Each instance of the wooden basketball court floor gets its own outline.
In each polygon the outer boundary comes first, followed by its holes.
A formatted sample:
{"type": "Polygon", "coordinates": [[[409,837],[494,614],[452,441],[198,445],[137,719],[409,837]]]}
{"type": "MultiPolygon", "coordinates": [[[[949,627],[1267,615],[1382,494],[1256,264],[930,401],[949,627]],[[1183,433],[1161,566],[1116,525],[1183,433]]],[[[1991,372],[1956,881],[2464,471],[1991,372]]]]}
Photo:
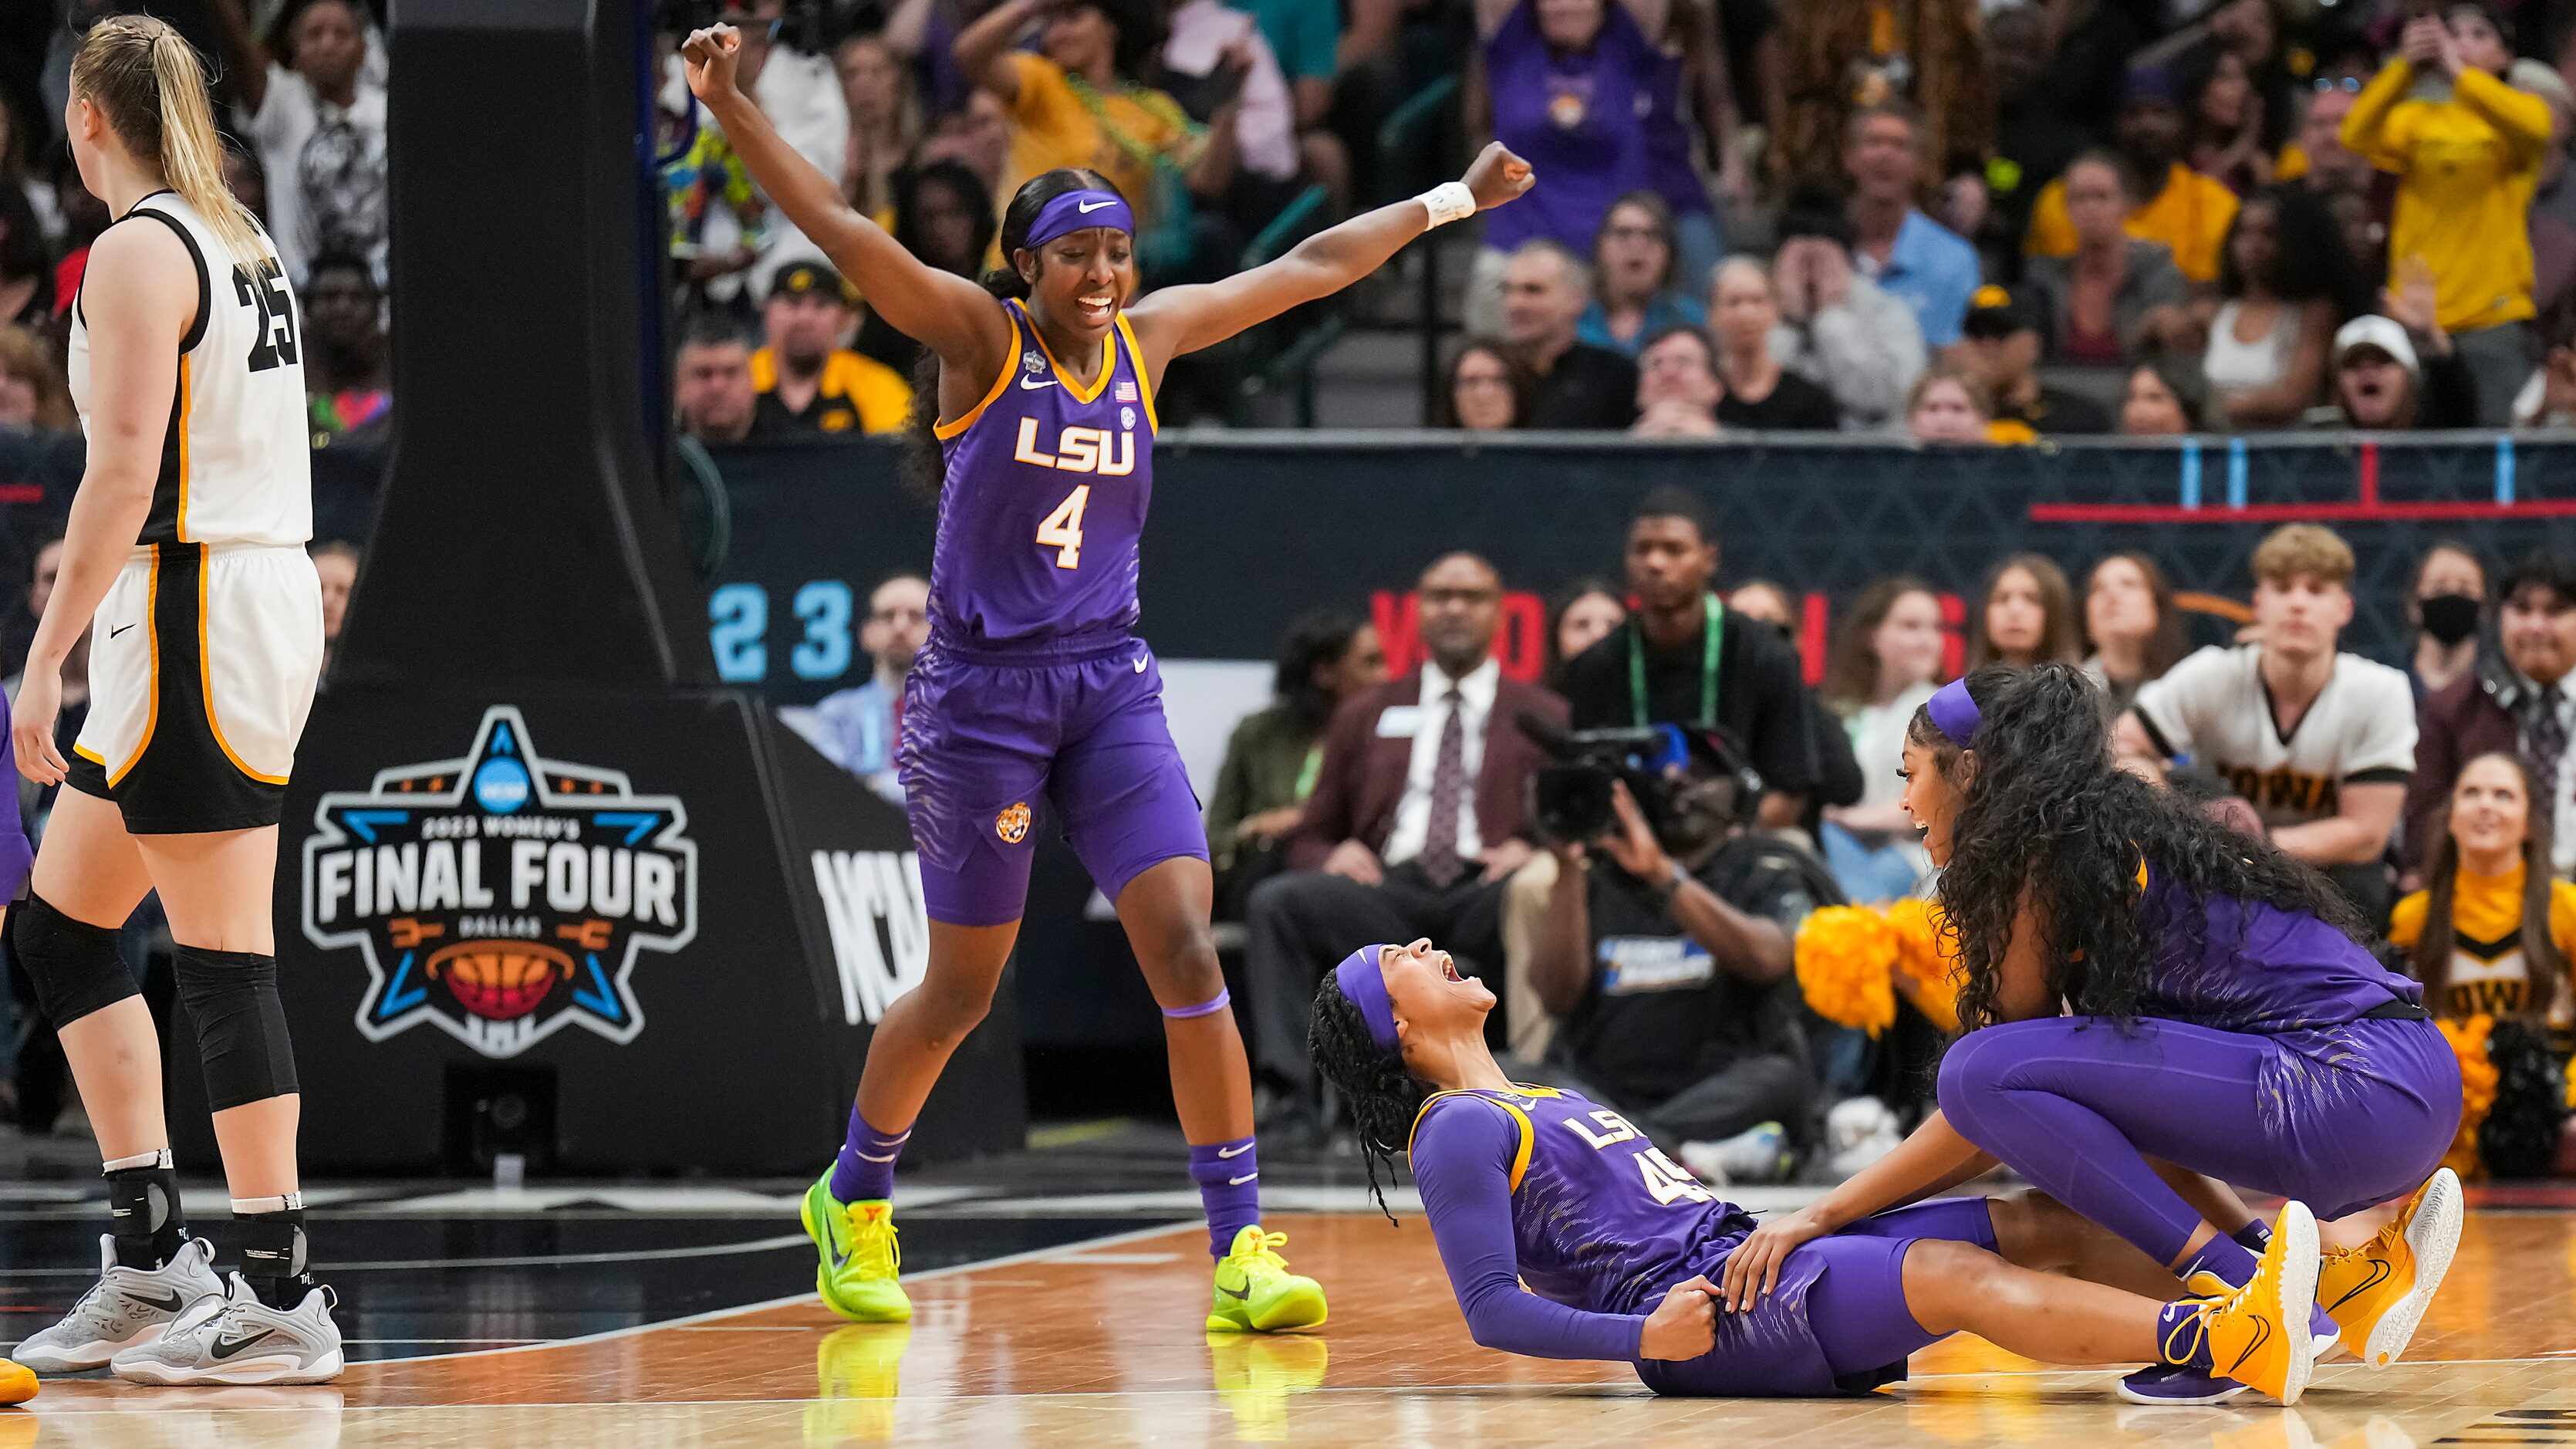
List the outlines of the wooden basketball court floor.
{"type": "MultiPolygon", "coordinates": [[[[1276,1337],[1214,1337],[1200,1328],[1209,1286],[1202,1227],[1088,1216],[1035,1234],[1002,1203],[986,1217],[923,1214],[912,1239],[938,1259],[976,1256],[961,1239],[1042,1245],[916,1273],[910,1326],[849,1326],[800,1293],[572,1336],[543,1336],[542,1300],[612,1296],[662,1312],[619,1288],[652,1253],[471,1258],[491,1237],[466,1214],[433,1227],[453,1258],[421,1297],[454,1298],[458,1338],[380,1337],[337,1385],[289,1389],[148,1389],[99,1378],[54,1380],[25,1408],[0,1411],[0,1447],[590,1446],[1264,1442],[1794,1444],[1799,1449],[1915,1444],[2193,1444],[2219,1449],[2426,1449],[2435,1445],[2576,1445],[2576,1200],[2548,1191],[2479,1194],[2454,1271],[2406,1363],[2382,1372],[2331,1362],[2300,1407],[2139,1408],[2112,1397],[2112,1371],[2052,1372],[1974,1340],[1954,1339],[1917,1354],[1907,1384],[1849,1401],[1658,1401],[1623,1366],[1517,1360],[1470,1342],[1421,1219],[1352,1211],[1279,1216],[1293,1264],[1327,1282],[1334,1316],[1319,1333],[1276,1337]],[[440,1341],[505,1345],[440,1351],[440,1341]]],[[[775,1224],[733,1221],[740,1243],[664,1250],[718,1274],[717,1297],[779,1290],[811,1266],[775,1224]]],[[[81,1286],[75,1269],[29,1291],[24,1262],[0,1261],[0,1311],[26,1316],[81,1286]]]]}

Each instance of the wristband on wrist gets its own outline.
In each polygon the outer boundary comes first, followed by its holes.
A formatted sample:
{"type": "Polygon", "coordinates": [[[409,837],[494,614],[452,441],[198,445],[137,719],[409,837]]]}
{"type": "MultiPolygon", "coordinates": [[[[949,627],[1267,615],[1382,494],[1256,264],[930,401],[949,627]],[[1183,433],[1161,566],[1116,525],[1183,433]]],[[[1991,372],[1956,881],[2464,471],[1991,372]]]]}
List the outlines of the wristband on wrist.
{"type": "Polygon", "coordinates": [[[1471,216],[1478,210],[1472,193],[1463,181],[1449,181],[1422,193],[1416,199],[1424,204],[1428,213],[1428,226],[1433,229],[1471,216]]]}

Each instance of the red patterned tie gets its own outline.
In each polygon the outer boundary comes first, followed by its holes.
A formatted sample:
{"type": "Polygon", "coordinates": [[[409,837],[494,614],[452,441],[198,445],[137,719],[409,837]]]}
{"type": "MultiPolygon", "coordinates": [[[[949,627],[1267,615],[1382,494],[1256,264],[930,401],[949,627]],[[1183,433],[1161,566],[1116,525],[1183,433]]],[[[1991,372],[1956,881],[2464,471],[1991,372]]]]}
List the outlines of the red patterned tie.
{"type": "Polygon", "coordinates": [[[1421,861],[1423,872],[1434,885],[1445,888],[1458,878],[1464,866],[1459,856],[1459,818],[1464,776],[1463,697],[1453,683],[1442,696],[1447,712],[1438,747],[1430,789],[1430,814],[1421,861]]]}

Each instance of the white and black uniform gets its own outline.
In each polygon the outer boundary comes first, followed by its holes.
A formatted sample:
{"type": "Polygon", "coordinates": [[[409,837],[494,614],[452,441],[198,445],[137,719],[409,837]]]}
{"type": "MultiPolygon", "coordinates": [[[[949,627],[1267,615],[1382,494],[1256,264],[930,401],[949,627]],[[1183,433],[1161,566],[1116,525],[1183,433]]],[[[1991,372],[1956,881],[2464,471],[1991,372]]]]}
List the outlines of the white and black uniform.
{"type": "Polygon", "coordinates": [[[2203,648],[2138,690],[2132,708],[2156,749],[2169,759],[2187,755],[2210,768],[2253,805],[2268,830],[2337,816],[2345,785],[2406,782],[2414,768],[2417,729],[2411,688],[2402,672],[2350,654],[2338,654],[2326,687],[2286,734],[2260,672],[2260,645],[2203,648]]]}
{"type": "MultiPolygon", "coordinates": [[[[324,656],[319,578],[303,546],[311,536],[311,486],[300,313],[270,239],[261,234],[258,264],[237,263],[199,213],[179,194],[164,190],[143,199],[116,224],[168,225],[193,257],[199,278],[198,313],[181,341],[175,394],[153,499],[137,548],[94,616],[90,662],[91,706],[68,776],[71,786],[117,803],[130,833],[208,832],[275,824],[324,656]]],[[[75,299],[68,378],[85,427],[94,408],[91,360],[83,309],[75,299]]]]}

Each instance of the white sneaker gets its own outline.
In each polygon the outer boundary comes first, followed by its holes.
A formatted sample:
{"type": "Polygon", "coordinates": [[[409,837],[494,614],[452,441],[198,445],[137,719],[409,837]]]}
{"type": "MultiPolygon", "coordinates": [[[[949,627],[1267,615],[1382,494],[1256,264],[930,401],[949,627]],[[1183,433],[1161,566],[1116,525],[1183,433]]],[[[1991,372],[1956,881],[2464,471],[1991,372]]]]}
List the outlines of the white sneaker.
{"type": "Polygon", "coordinates": [[[1828,1153],[1828,1171],[1836,1181],[1845,1180],[1894,1150],[1903,1140],[1896,1115],[1876,1097],[1860,1096],[1838,1103],[1827,1115],[1825,1136],[1828,1153]]]}
{"type": "Polygon", "coordinates": [[[1685,1165],[1712,1185],[1777,1183],[1783,1179],[1793,1161],[1783,1126],[1776,1122],[1766,1122],[1721,1141],[1682,1143],[1677,1152],[1685,1165]]]}
{"type": "Polygon", "coordinates": [[[11,1356],[19,1363],[40,1373],[69,1373],[105,1367],[119,1351],[152,1344],[192,1303],[222,1292],[223,1285],[211,1267],[212,1245],[203,1239],[189,1239],[165,1266],[145,1271],[116,1264],[113,1236],[101,1235],[101,1280],[87,1291],[65,1318],[20,1343],[11,1356]]]}
{"type": "Polygon", "coordinates": [[[118,1378],[156,1385],[197,1384],[238,1385],[320,1383],[338,1377],[344,1368],[341,1334],[331,1315],[337,1297],[328,1287],[316,1287],[292,1310],[277,1310],[260,1301],[243,1277],[238,1272],[227,1276],[222,1297],[204,1302],[173,1324],[156,1341],[119,1352],[111,1363],[118,1378]]]}

